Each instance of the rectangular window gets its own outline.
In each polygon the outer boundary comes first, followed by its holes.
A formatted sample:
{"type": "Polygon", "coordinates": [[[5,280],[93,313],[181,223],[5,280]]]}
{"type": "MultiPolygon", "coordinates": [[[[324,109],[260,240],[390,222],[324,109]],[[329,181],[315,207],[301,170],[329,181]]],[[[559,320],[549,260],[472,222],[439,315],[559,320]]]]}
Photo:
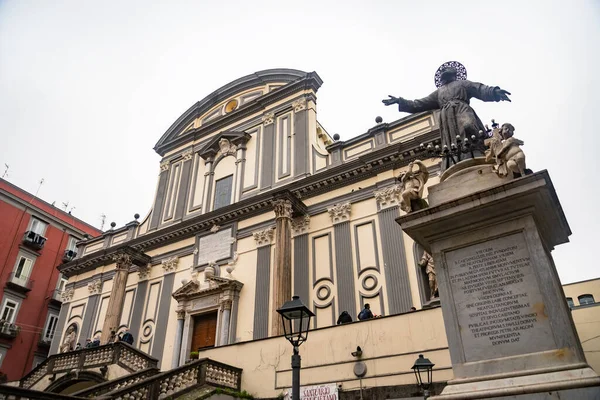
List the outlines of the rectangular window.
{"type": "Polygon", "coordinates": [[[46,341],[51,341],[55,333],[58,320],[58,316],[55,314],[49,314],[48,318],[44,332],[43,340],[46,341]]]}
{"type": "Polygon", "coordinates": [[[48,224],[37,219],[33,217],[31,219],[30,226],[28,230],[36,233],[42,236],[44,236],[48,224]]]}
{"type": "Polygon", "coordinates": [[[233,175],[231,175],[216,181],[215,188],[214,204],[213,209],[214,210],[231,204],[232,191],[233,175]]]}
{"type": "Polygon", "coordinates": [[[76,251],[76,242],[78,241],[76,237],[70,236],[67,245],[66,250],[76,251]]]}
{"type": "Polygon", "coordinates": [[[0,315],[0,319],[12,324],[15,320],[16,319],[16,315],[17,303],[10,300],[6,300],[3,307],[0,315]]]}
{"type": "Polygon", "coordinates": [[[26,281],[30,276],[33,264],[33,260],[21,255],[19,259],[15,268],[14,275],[14,279],[26,281]]]}
{"type": "Polygon", "coordinates": [[[66,278],[64,278],[62,274],[60,274],[57,283],[57,288],[56,288],[59,293],[65,290],[66,285],[68,281],[66,278]]]}

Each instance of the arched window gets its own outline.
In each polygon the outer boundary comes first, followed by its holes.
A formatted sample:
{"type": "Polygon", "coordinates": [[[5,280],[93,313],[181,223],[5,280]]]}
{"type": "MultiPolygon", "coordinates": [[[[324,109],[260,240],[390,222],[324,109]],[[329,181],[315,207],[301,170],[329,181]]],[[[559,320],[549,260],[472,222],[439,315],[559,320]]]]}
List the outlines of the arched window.
{"type": "Polygon", "coordinates": [[[571,297],[567,297],[566,300],[568,304],[569,308],[573,308],[575,306],[574,303],[573,299],[571,297]]]}
{"type": "Polygon", "coordinates": [[[580,296],[578,296],[579,304],[581,305],[585,305],[594,304],[595,302],[593,295],[589,294],[584,294],[580,296]]]}

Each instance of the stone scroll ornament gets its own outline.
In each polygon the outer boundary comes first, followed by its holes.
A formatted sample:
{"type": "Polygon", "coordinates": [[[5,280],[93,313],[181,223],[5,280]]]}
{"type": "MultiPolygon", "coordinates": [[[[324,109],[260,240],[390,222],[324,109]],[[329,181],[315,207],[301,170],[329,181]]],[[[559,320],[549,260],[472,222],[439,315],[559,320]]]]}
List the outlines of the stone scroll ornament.
{"type": "Polygon", "coordinates": [[[493,129],[491,138],[485,140],[485,144],[489,147],[485,154],[487,161],[495,160],[495,164],[493,168],[495,173],[502,177],[518,177],[526,175],[531,171],[526,170],[525,155],[520,146],[524,145],[524,142],[514,137],[514,133],[515,129],[513,125],[509,123],[505,123],[499,128],[493,129]]]}
{"type": "Polygon", "coordinates": [[[429,174],[426,166],[420,161],[420,160],[416,160],[408,164],[408,170],[397,178],[401,183],[400,208],[407,213],[428,207],[427,202],[422,198],[425,185],[429,178],[429,174]],[[415,172],[414,168],[415,166],[419,167],[415,172]]]}
{"type": "MultiPolygon", "coordinates": [[[[416,113],[433,110],[439,110],[439,123],[442,147],[449,149],[455,147],[467,138],[478,138],[481,132],[485,132],[485,127],[473,109],[470,105],[470,98],[476,98],[486,102],[511,101],[508,97],[511,93],[496,86],[489,86],[467,80],[467,72],[465,67],[457,61],[449,61],[440,66],[435,75],[436,90],[426,97],[415,100],[407,100],[401,97],[390,96],[382,101],[386,106],[397,104],[400,112],[416,113]]],[[[475,152],[475,156],[483,155],[483,147],[475,152]]]]}

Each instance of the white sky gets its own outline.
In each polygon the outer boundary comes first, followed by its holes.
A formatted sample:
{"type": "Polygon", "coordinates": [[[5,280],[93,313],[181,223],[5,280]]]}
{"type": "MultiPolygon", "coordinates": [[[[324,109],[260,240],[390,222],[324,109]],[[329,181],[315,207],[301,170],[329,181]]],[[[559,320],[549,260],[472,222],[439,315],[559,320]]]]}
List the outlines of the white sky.
{"type": "Polygon", "coordinates": [[[439,64],[449,60],[459,60],[467,67],[469,79],[511,90],[513,103],[471,103],[483,121],[513,122],[518,139],[524,140],[528,166],[536,171],[548,168],[573,233],[570,244],[559,246],[553,253],[563,283],[599,277],[593,250],[597,244],[600,220],[597,208],[599,134],[597,130],[600,59],[600,1],[343,1],[264,2],[260,1],[58,1],[0,0],[0,177],[6,163],[10,165],[8,180],[35,194],[40,178],[46,179],[38,195],[49,202],[69,202],[74,215],[98,227],[101,213],[107,214],[106,229],[112,220],[122,227],[137,212],[144,217],[152,204],[160,157],[151,149],[169,126],[194,103],[235,78],[263,69],[285,67],[317,72],[325,82],[318,94],[318,118],[330,134],[339,133],[344,140],[365,132],[380,114],[387,123],[406,115],[380,103],[389,94],[410,98],[423,97],[434,90],[433,75],[439,64]]]}

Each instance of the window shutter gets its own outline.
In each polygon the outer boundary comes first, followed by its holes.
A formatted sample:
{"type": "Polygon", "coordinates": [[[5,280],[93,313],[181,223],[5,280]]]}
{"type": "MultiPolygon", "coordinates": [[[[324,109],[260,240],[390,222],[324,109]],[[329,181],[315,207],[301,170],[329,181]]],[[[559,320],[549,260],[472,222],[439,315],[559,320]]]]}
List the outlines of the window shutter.
{"type": "Polygon", "coordinates": [[[229,176],[221,179],[216,182],[215,189],[214,205],[213,210],[226,206],[231,204],[232,186],[233,180],[233,175],[229,176]]]}

